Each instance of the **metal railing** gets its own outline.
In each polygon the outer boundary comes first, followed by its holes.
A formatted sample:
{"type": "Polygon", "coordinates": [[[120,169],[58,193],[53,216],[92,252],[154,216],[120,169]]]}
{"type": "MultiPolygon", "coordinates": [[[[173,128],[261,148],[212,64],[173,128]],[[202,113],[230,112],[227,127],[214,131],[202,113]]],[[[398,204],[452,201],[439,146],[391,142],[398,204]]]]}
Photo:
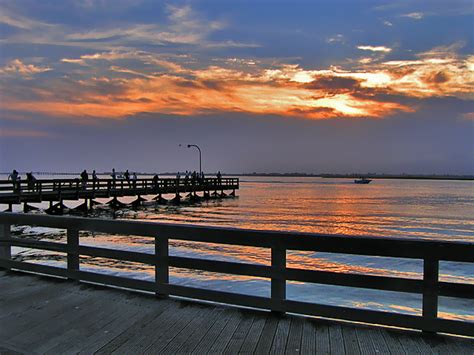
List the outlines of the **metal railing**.
{"type": "Polygon", "coordinates": [[[143,222],[6,213],[0,213],[0,267],[58,276],[72,279],[153,292],[162,296],[173,295],[230,304],[267,309],[278,312],[288,312],[376,324],[418,329],[429,332],[440,332],[474,336],[474,322],[439,318],[438,313],[438,297],[442,296],[474,299],[474,285],[439,281],[439,261],[449,261],[474,263],[474,243],[397,239],[382,237],[360,237],[302,233],[293,233],[143,222]],[[295,301],[286,298],[286,281],[293,281],[422,294],[422,316],[295,301]],[[423,279],[414,279],[312,270],[288,267],[286,261],[287,251],[311,251],[402,258],[419,259],[423,261],[423,279]],[[176,285],[169,282],[169,267],[184,268],[214,272],[267,278],[271,279],[271,298],[176,285]],[[271,266],[174,256],[169,255],[169,239],[264,248],[271,250],[271,266]],[[146,281],[81,270],[79,256],[90,256],[143,263],[155,266],[155,281],[146,281]],[[92,231],[113,234],[152,237],[155,245],[155,254],[80,245],[79,231],[92,231]],[[67,268],[56,267],[14,260],[11,256],[11,246],[48,250],[67,254],[67,268]],[[23,237],[11,237],[11,225],[32,225],[67,229],[67,243],[34,240],[23,237]]]}

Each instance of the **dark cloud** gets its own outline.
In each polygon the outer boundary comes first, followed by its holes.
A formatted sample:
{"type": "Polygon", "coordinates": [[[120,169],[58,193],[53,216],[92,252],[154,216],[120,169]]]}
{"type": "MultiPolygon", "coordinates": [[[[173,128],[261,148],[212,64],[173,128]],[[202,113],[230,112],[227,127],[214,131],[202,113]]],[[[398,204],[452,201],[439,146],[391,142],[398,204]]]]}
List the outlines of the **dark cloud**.
{"type": "Polygon", "coordinates": [[[352,78],[336,77],[321,77],[309,83],[303,85],[305,88],[324,91],[330,94],[334,94],[348,92],[352,92],[356,91],[360,89],[360,81],[352,78]]]}

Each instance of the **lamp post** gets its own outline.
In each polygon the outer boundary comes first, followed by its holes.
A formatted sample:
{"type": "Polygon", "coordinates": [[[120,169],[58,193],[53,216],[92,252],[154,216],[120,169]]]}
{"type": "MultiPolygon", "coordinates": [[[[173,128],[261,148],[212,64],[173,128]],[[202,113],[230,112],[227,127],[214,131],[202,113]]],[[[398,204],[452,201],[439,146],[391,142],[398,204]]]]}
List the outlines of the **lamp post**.
{"type": "MultiPolygon", "coordinates": [[[[194,144],[187,144],[187,148],[189,148],[193,147],[197,148],[197,149],[199,153],[199,172],[201,175],[202,171],[202,155],[201,150],[199,146],[194,144]]],[[[182,146],[180,143],[179,146],[182,146]]]]}

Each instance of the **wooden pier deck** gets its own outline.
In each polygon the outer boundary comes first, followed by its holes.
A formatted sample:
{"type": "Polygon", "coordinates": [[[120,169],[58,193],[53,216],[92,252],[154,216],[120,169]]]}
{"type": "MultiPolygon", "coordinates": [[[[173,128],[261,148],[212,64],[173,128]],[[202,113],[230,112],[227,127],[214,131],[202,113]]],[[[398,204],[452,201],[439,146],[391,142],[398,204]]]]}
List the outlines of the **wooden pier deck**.
{"type": "Polygon", "coordinates": [[[412,332],[329,321],[289,315],[281,316],[268,312],[173,299],[161,299],[145,294],[58,279],[54,279],[13,272],[0,271],[0,354],[35,353],[66,354],[70,353],[127,354],[165,353],[170,354],[272,353],[301,354],[474,354],[474,339],[437,335],[426,335],[419,332],[412,332]]]}
{"type": "MultiPolygon", "coordinates": [[[[221,197],[225,196],[224,191],[230,191],[230,195],[235,196],[235,191],[239,189],[239,178],[205,178],[194,181],[190,179],[164,178],[159,179],[143,178],[132,180],[102,179],[90,180],[84,183],[79,179],[43,179],[30,182],[23,180],[14,183],[7,180],[0,180],[0,204],[8,204],[10,212],[12,204],[43,202],[43,201],[58,202],[62,206],[62,200],[77,200],[84,199],[86,208],[92,207],[91,200],[97,198],[114,198],[126,196],[137,196],[140,201],[140,196],[155,195],[157,202],[164,202],[162,195],[173,194],[175,203],[181,200],[181,193],[188,194],[196,200],[200,198],[196,193],[203,192],[202,198],[221,197]],[[87,200],[91,206],[88,207],[87,200]]],[[[25,213],[29,210],[25,207],[25,213]]]]}

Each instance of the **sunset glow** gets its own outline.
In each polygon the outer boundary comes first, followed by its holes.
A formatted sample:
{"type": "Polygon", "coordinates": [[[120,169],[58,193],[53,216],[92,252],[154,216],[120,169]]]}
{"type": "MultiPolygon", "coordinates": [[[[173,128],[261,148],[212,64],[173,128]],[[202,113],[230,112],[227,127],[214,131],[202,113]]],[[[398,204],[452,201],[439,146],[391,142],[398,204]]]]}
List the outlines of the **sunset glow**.
{"type": "MultiPolygon", "coordinates": [[[[383,165],[398,140],[408,139],[406,169],[418,169],[419,165],[410,161],[411,152],[430,146],[421,152],[433,168],[439,165],[438,159],[466,167],[465,159],[451,159],[459,153],[466,155],[473,147],[458,137],[472,132],[472,103],[474,99],[474,59],[472,27],[472,7],[463,0],[418,4],[382,2],[378,4],[337,1],[257,3],[251,9],[236,2],[231,5],[222,3],[136,0],[69,0],[53,6],[51,2],[0,0],[0,135],[10,140],[14,137],[30,137],[36,140],[63,139],[69,144],[68,134],[80,132],[73,127],[93,127],[105,131],[131,132],[135,126],[137,137],[154,130],[159,131],[164,123],[174,126],[166,138],[173,142],[181,141],[182,129],[192,138],[195,130],[188,123],[195,120],[201,136],[225,137],[228,132],[241,129],[236,139],[244,140],[270,122],[285,141],[286,130],[294,135],[285,143],[301,142],[301,147],[291,146],[294,156],[310,155],[316,142],[336,144],[348,141],[346,150],[379,137],[386,150],[378,159],[383,165]],[[331,140],[320,127],[338,127],[331,140]],[[369,125],[354,136],[352,129],[357,121],[359,126],[369,125]],[[436,154],[430,149],[441,141],[445,143],[436,154]],[[144,118],[153,126],[152,130],[140,126],[144,118]],[[440,140],[440,131],[450,136],[440,140]],[[421,135],[427,142],[417,144],[421,135]],[[229,117],[243,123],[230,123],[229,117]],[[343,13],[352,13],[349,20],[343,13]]],[[[259,150],[263,134],[256,134],[248,144],[259,150]]],[[[362,158],[380,151],[375,149],[358,156],[362,158]]],[[[267,158],[271,164],[277,171],[279,163],[267,158]]],[[[235,141],[233,149],[245,149],[235,141]]],[[[341,152],[333,162],[346,155],[341,152]]],[[[349,157],[346,166],[355,160],[349,157]]],[[[248,169],[260,168],[249,164],[248,169]]]]}

